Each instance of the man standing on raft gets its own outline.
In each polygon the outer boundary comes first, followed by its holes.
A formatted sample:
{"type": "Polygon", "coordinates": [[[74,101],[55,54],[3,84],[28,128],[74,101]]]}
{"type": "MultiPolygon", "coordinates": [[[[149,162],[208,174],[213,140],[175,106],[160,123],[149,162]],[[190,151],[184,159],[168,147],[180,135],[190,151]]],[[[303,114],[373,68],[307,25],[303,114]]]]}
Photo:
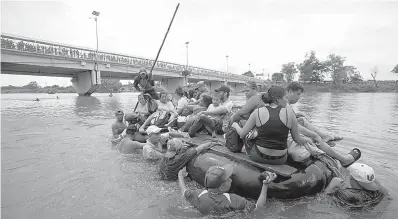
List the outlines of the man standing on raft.
{"type": "Polygon", "coordinates": [[[145,68],[140,68],[139,73],[138,71],[139,75],[134,79],[134,87],[135,87],[137,91],[141,91],[145,94],[146,93],[150,95],[154,99],[159,100],[159,96],[155,90],[154,87],[154,82],[153,78],[152,73],[150,73],[148,74],[145,68]]]}

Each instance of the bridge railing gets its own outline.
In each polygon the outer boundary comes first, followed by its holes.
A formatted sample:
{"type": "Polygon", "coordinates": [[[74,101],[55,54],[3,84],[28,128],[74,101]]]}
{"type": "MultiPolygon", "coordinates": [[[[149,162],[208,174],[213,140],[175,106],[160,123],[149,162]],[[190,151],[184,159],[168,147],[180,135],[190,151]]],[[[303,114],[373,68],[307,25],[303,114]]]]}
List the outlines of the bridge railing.
{"type": "MultiPolygon", "coordinates": [[[[87,48],[82,48],[56,43],[48,42],[22,37],[3,34],[1,36],[1,48],[7,50],[11,50],[20,52],[40,54],[61,57],[83,60],[84,61],[95,61],[119,64],[124,65],[129,65],[145,67],[149,68],[152,67],[154,60],[139,57],[135,57],[127,55],[98,51],[97,56],[95,50],[87,48]]],[[[225,80],[253,81],[258,82],[263,82],[263,80],[245,76],[228,73],[197,67],[189,66],[188,69],[193,75],[215,77],[225,80]]],[[[174,63],[161,61],[156,62],[155,69],[179,73],[186,70],[186,66],[174,63]]]]}

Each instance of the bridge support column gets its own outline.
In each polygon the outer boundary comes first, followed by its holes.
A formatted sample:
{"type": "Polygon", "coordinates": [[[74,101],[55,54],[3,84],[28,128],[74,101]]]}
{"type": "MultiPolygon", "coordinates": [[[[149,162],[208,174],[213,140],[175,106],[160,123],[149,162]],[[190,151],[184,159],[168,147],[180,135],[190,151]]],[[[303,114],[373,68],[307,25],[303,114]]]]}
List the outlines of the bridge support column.
{"type": "Polygon", "coordinates": [[[235,83],[231,83],[230,86],[233,92],[242,92],[244,90],[245,86],[245,84],[235,83]]]}
{"type": "Polygon", "coordinates": [[[92,71],[86,71],[77,73],[71,80],[72,84],[73,87],[80,97],[81,96],[89,96],[98,88],[101,83],[100,71],[96,71],[94,70],[92,71]]]}
{"type": "Polygon", "coordinates": [[[167,92],[170,93],[174,93],[176,88],[179,86],[184,86],[186,82],[185,79],[186,78],[170,78],[168,79],[163,79],[163,83],[161,87],[167,92]]]}

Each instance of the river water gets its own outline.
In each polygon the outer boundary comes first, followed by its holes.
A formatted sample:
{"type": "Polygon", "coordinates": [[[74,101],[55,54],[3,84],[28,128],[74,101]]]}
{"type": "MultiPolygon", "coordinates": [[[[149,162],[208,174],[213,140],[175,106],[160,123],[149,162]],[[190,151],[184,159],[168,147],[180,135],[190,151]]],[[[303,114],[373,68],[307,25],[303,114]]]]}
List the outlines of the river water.
{"type": "MultiPolygon", "coordinates": [[[[160,181],[156,173],[157,169],[156,165],[143,161],[140,154],[129,156],[123,156],[110,148],[111,125],[114,120],[113,112],[118,109],[122,109],[126,112],[133,111],[138,95],[134,93],[120,93],[110,97],[106,94],[96,94],[92,97],[79,97],[75,94],[7,94],[1,95],[1,150],[2,154],[1,169],[1,204],[2,218],[184,218],[196,218],[201,216],[180,196],[178,183],[160,181]],[[31,101],[37,97],[40,98],[40,102],[31,101]]],[[[319,195],[292,201],[271,200],[267,203],[268,213],[257,217],[264,218],[396,218],[398,202],[398,93],[367,93],[339,94],[323,93],[305,94],[296,107],[302,112],[316,125],[346,138],[335,146],[338,151],[346,153],[354,147],[360,148],[363,154],[361,160],[375,169],[377,179],[388,189],[390,196],[373,210],[362,212],[350,212],[336,206],[329,197],[319,195]]],[[[244,213],[235,213],[227,216],[234,218],[254,218],[255,216],[244,213]]],[[[240,104],[244,101],[244,96],[232,96],[233,101],[240,104]]],[[[196,182],[188,182],[188,187],[194,187],[196,182]]]]}

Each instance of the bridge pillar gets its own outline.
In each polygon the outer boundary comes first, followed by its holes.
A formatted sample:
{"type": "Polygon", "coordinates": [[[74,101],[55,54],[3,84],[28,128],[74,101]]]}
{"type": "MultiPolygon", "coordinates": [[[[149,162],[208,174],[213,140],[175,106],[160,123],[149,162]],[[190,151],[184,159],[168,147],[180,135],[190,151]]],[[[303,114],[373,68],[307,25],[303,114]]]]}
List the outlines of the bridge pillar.
{"type": "Polygon", "coordinates": [[[72,85],[75,90],[78,94],[80,96],[90,96],[99,86],[101,81],[100,72],[101,71],[97,71],[93,70],[94,71],[87,71],[76,73],[72,79],[71,78],[72,85]]]}
{"type": "Polygon", "coordinates": [[[171,78],[167,79],[163,79],[163,82],[161,87],[167,92],[170,93],[174,93],[176,88],[179,86],[185,86],[186,82],[185,78],[171,78]]]}

